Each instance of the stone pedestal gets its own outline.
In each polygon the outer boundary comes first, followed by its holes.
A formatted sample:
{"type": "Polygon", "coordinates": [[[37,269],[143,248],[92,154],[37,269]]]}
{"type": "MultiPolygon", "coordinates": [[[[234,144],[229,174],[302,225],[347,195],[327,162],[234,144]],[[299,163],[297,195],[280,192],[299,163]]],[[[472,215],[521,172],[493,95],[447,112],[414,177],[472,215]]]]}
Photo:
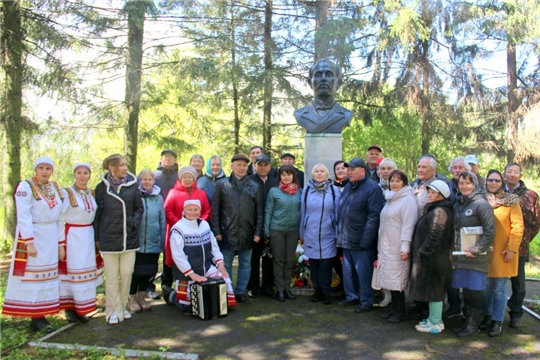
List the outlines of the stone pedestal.
{"type": "Polygon", "coordinates": [[[305,136],[304,170],[305,174],[305,186],[311,177],[312,179],[311,173],[314,166],[319,163],[324,164],[328,169],[332,178],[333,178],[333,166],[335,161],[342,159],[342,134],[330,133],[316,133],[312,134],[308,133],[305,136]]]}

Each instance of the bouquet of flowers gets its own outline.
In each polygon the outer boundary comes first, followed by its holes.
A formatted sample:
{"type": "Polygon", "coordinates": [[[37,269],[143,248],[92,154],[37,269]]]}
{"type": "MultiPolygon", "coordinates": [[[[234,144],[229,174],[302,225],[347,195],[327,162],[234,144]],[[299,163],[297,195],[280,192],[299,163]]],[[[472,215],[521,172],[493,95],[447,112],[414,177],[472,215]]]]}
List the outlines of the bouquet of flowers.
{"type": "Polygon", "coordinates": [[[304,253],[303,247],[299,244],[296,250],[296,261],[294,265],[293,276],[294,286],[302,288],[305,287],[311,287],[310,282],[310,266],[309,259],[304,253]]]}

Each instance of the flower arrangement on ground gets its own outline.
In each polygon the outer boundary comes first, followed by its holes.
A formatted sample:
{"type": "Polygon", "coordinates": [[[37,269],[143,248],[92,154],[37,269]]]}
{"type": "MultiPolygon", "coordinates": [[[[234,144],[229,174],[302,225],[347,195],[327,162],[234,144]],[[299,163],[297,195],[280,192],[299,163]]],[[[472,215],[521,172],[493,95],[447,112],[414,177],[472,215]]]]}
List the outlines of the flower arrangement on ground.
{"type": "Polygon", "coordinates": [[[310,274],[310,266],[309,259],[304,253],[303,247],[299,244],[297,247],[295,255],[296,257],[296,261],[294,265],[293,274],[293,283],[295,287],[303,288],[306,287],[311,287],[310,274]]]}

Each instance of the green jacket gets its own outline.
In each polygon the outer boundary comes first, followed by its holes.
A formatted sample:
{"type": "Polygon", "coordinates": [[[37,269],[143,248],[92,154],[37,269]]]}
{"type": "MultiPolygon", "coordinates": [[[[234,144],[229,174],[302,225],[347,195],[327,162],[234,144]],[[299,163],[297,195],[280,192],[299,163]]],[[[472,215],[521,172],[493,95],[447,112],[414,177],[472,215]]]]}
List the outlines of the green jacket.
{"type": "Polygon", "coordinates": [[[293,196],[282,191],[278,186],[270,190],[267,197],[265,209],[264,226],[264,232],[265,236],[269,236],[271,231],[290,231],[299,230],[300,216],[300,211],[301,187],[293,196]]]}

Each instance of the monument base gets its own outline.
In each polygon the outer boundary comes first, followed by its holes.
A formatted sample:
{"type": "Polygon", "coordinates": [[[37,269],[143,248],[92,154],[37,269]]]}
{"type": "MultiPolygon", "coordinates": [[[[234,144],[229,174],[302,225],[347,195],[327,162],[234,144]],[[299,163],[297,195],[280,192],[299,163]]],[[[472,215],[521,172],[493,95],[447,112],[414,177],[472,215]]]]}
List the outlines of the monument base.
{"type": "Polygon", "coordinates": [[[328,169],[332,178],[334,177],[333,168],[335,161],[342,159],[342,134],[332,133],[316,133],[312,134],[308,133],[305,136],[304,161],[305,183],[307,187],[307,183],[312,177],[311,173],[314,166],[319,163],[324,164],[328,169]]]}

